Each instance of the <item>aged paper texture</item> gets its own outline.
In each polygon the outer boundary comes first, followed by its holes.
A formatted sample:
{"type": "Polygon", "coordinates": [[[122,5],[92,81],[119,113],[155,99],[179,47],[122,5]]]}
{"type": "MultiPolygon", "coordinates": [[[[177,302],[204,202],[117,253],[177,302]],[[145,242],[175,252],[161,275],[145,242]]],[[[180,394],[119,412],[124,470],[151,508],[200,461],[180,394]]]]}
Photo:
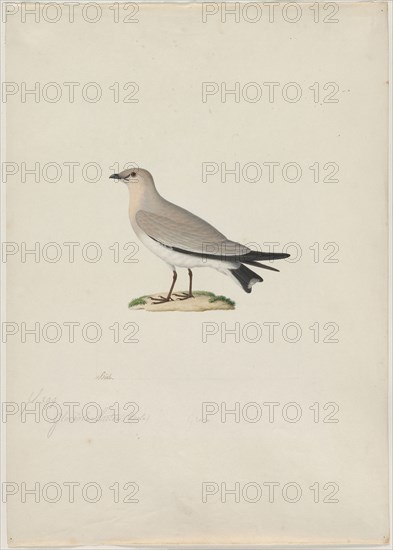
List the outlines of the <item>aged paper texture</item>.
{"type": "Polygon", "coordinates": [[[3,182],[6,197],[7,224],[1,259],[7,271],[7,317],[1,328],[7,348],[7,394],[2,417],[7,430],[7,480],[4,486],[9,546],[35,546],[135,544],[311,544],[387,544],[389,540],[388,489],[388,12],[386,2],[310,4],[146,4],[90,3],[12,4],[5,6],[5,69],[2,95],[7,119],[3,182]],[[194,241],[208,229],[175,210],[173,215],[133,187],[132,178],[143,178],[147,169],[162,197],[204,219],[229,239],[255,251],[290,255],[266,265],[279,269],[279,273],[247,264],[263,281],[247,279],[245,292],[234,276],[203,265],[192,270],[195,302],[180,301],[188,294],[188,270],[175,262],[195,262],[194,241]],[[171,265],[177,266],[175,311],[162,304],[145,312],[144,296],[166,296],[172,281],[171,265]],[[131,220],[138,219],[145,232],[137,235],[129,221],[129,191],[131,220]]]}

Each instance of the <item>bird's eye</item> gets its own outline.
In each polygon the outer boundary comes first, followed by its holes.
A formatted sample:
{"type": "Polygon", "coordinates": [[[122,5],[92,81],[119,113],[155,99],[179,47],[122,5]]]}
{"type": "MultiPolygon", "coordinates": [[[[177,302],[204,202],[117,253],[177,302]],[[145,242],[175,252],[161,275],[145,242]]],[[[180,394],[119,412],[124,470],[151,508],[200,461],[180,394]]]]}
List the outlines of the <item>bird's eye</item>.
{"type": "Polygon", "coordinates": [[[131,175],[133,177],[137,176],[136,175],[136,172],[132,172],[131,175]]]}

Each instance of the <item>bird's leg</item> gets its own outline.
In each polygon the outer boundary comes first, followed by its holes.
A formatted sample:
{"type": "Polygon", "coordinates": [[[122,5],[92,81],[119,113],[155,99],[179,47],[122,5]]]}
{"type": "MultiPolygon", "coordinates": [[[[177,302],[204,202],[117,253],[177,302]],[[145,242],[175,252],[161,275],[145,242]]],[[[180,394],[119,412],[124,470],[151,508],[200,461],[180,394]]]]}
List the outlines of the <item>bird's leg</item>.
{"type": "Polygon", "coordinates": [[[191,269],[188,269],[189,277],[189,298],[194,297],[192,293],[192,285],[193,275],[191,269]]]}
{"type": "Polygon", "coordinates": [[[155,298],[151,298],[153,304],[166,303],[164,302],[174,301],[171,297],[177,278],[177,273],[174,269],[173,272],[173,277],[172,284],[168,293],[167,297],[159,296],[161,297],[155,298]]]}
{"type": "Polygon", "coordinates": [[[188,294],[184,293],[178,293],[174,295],[176,296],[180,296],[180,300],[184,300],[189,298],[193,298],[194,297],[192,293],[192,283],[193,275],[191,269],[188,269],[189,279],[189,290],[188,294]]]}

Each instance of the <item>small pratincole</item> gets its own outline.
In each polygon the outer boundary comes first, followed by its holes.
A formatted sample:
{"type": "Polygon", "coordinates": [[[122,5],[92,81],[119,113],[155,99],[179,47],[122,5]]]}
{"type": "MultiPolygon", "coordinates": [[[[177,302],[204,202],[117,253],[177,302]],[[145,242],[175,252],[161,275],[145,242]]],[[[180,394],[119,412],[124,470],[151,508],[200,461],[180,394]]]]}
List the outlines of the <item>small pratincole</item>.
{"type": "Polygon", "coordinates": [[[152,175],[147,170],[140,168],[126,169],[118,174],[113,174],[110,178],[120,180],[129,187],[129,218],[135,233],[146,247],[168,264],[173,272],[173,279],[168,295],[154,299],[154,303],[170,302],[177,277],[176,268],[187,268],[189,275],[189,293],[173,294],[181,299],[192,298],[192,267],[210,267],[233,278],[242,287],[245,292],[250,293],[253,285],[264,280],[244,264],[273,271],[279,270],[258,262],[288,258],[290,254],[255,251],[237,242],[229,240],[209,223],[188,211],[166,200],[157,192],[152,175]]]}

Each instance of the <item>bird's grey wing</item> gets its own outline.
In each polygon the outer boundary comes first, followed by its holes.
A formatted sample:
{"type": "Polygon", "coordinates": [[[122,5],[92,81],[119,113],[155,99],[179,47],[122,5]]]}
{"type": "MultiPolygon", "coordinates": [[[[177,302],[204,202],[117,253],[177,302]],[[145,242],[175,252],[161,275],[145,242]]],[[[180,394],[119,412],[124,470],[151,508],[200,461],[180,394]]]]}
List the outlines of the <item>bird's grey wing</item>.
{"type": "Polygon", "coordinates": [[[136,222],[141,229],[150,237],[163,245],[176,250],[196,254],[201,254],[216,255],[220,257],[231,256],[240,256],[251,252],[249,248],[238,243],[229,240],[212,226],[200,218],[189,213],[189,216],[184,216],[184,212],[182,208],[182,215],[180,220],[176,220],[147,211],[143,210],[139,210],[136,214],[136,222]]]}

